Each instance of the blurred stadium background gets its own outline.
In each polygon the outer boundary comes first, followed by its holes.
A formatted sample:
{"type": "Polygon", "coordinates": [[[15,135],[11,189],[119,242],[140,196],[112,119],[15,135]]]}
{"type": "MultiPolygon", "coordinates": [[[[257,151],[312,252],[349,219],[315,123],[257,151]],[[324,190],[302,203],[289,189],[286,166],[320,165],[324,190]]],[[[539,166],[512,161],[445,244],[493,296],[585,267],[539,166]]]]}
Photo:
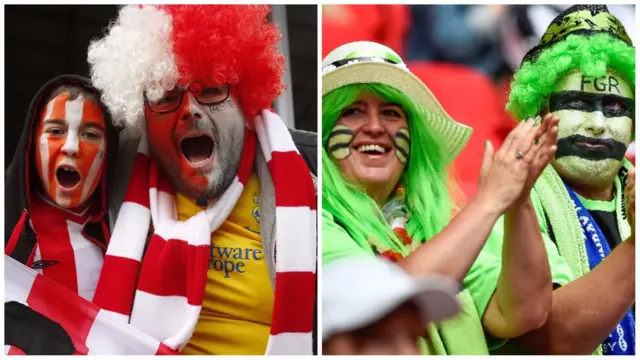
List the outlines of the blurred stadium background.
{"type": "MultiPolygon", "coordinates": [[[[413,73],[429,87],[450,115],[458,121],[474,128],[474,132],[468,145],[455,162],[455,173],[461,188],[468,199],[475,193],[480,166],[484,139],[490,140],[496,149],[515,124],[514,119],[504,111],[513,70],[517,68],[527,50],[536,45],[549,23],[570,5],[322,5],[322,57],[340,45],[354,41],[365,40],[378,42],[389,46],[401,55],[413,73]]],[[[610,12],[620,19],[633,41],[635,36],[635,5],[608,5],[610,12]]],[[[635,155],[633,143],[627,155],[634,161],[635,155]]]]}

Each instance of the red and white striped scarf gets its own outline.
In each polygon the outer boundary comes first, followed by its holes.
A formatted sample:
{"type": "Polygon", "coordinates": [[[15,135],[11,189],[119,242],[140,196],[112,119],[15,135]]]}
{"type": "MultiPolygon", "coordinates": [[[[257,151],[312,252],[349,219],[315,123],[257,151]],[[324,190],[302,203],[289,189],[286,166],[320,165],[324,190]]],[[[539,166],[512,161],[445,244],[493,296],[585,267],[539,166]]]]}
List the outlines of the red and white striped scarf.
{"type": "Polygon", "coordinates": [[[90,207],[86,207],[81,213],[75,213],[70,210],[61,208],[40,194],[36,194],[31,201],[31,223],[37,234],[37,242],[33,252],[26,265],[33,268],[38,272],[48,277],[88,300],[91,301],[96,287],[103,261],[105,246],[86,235],[83,228],[92,215],[90,207]]]}
{"type": "Polygon", "coordinates": [[[312,331],[315,290],[316,243],[316,203],[314,186],[308,168],[297,150],[285,125],[275,113],[265,110],[253,122],[256,131],[246,128],[242,158],[238,173],[230,186],[214,205],[183,222],[178,221],[173,188],[153,159],[148,156],[146,140],[142,139],[136,157],[130,183],[113,232],[94,299],[96,304],[154,337],[173,349],[182,349],[191,338],[201,310],[207,280],[211,235],[223,222],[235,206],[251,173],[256,149],[256,137],[274,183],[276,212],[275,235],[277,252],[274,309],[266,354],[312,354],[312,331]],[[150,219],[154,228],[154,232],[145,251],[150,219]]]}
{"type": "MultiPolygon", "coordinates": [[[[46,346],[59,348],[53,343],[71,341],[72,345],[69,355],[122,355],[126,354],[147,355],[175,354],[176,353],[156,339],[138,330],[133,326],[119,321],[96,305],[82,298],[64,286],[25,266],[5,254],[5,310],[8,302],[17,302],[48,318],[54,326],[58,325],[65,331],[61,333],[48,333],[38,326],[43,327],[41,318],[37,324],[28,324],[34,328],[28,330],[6,329],[6,331],[21,331],[17,334],[5,334],[5,355],[22,355],[34,351],[36,346],[41,351],[46,351],[46,346]],[[8,338],[22,337],[21,343],[26,343],[25,349],[12,345],[6,345],[8,338]]],[[[22,322],[28,317],[22,317],[18,320],[22,322]]]]}

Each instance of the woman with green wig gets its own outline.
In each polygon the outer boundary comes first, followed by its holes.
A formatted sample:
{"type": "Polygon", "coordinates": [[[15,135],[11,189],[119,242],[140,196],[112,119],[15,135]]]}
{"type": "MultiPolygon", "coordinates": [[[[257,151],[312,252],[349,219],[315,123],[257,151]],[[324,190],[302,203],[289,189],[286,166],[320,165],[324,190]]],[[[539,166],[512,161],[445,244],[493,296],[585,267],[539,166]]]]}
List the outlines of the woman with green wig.
{"type": "Polygon", "coordinates": [[[462,310],[457,316],[438,325],[425,324],[426,333],[419,345],[424,354],[488,354],[489,349],[541,326],[547,317],[552,287],[546,252],[529,194],[534,182],[555,152],[558,118],[550,114],[540,122],[533,119],[522,122],[510,133],[496,152],[487,141],[477,195],[460,211],[454,202],[455,184],[448,175],[447,167],[465,145],[471,134],[471,129],[452,120],[425,85],[407,69],[401,58],[391,49],[372,42],[357,42],[338,47],[323,60],[322,139],[323,208],[322,225],[322,257],[323,265],[344,257],[381,256],[391,259],[412,275],[440,274],[455,279],[463,286],[457,296],[462,310]]]}
{"type": "MultiPolygon", "coordinates": [[[[635,170],[624,154],[634,137],[635,107],[635,48],[621,23],[602,5],[575,5],[560,14],[548,27],[540,42],[526,54],[520,68],[514,75],[507,109],[519,120],[538,115],[553,114],[560,118],[556,153],[535,184],[531,197],[548,254],[553,285],[550,313],[544,325],[520,338],[519,343],[535,353],[629,355],[635,355],[635,170]]],[[[521,353],[526,350],[504,346],[502,350],[521,353]]]]}

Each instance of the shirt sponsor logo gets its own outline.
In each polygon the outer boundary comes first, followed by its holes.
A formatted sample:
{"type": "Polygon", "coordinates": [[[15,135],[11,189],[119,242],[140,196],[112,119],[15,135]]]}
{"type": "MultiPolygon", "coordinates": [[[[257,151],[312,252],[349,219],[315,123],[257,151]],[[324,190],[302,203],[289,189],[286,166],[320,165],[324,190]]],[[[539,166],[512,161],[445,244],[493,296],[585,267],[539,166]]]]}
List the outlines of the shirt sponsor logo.
{"type": "Polygon", "coordinates": [[[209,269],[213,269],[217,271],[224,271],[225,275],[224,278],[230,278],[232,273],[238,273],[243,274],[246,270],[245,265],[246,267],[245,261],[252,261],[250,260],[260,261],[264,259],[263,252],[261,249],[234,247],[220,247],[212,245],[210,249],[210,254],[209,269]]]}

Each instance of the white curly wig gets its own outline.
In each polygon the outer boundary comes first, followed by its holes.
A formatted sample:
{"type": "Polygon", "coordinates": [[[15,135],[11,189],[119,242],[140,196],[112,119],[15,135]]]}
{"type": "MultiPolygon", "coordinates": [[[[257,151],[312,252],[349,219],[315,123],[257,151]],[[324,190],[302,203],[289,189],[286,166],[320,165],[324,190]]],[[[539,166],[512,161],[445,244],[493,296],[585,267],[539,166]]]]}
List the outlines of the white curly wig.
{"type": "Polygon", "coordinates": [[[92,41],[89,47],[88,58],[92,82],[94,86],[102,91],[102,100],[112,114],[114,121],[121,126],[141,126],[144,118],[144,93],[150,101],[159,99],[165,91],[173,88],[180,78],[172,50],[172,24],[170,15],[154,6],[127,5],[121,8],[117,20],[111,24],[104,38],[92,41]]]}

